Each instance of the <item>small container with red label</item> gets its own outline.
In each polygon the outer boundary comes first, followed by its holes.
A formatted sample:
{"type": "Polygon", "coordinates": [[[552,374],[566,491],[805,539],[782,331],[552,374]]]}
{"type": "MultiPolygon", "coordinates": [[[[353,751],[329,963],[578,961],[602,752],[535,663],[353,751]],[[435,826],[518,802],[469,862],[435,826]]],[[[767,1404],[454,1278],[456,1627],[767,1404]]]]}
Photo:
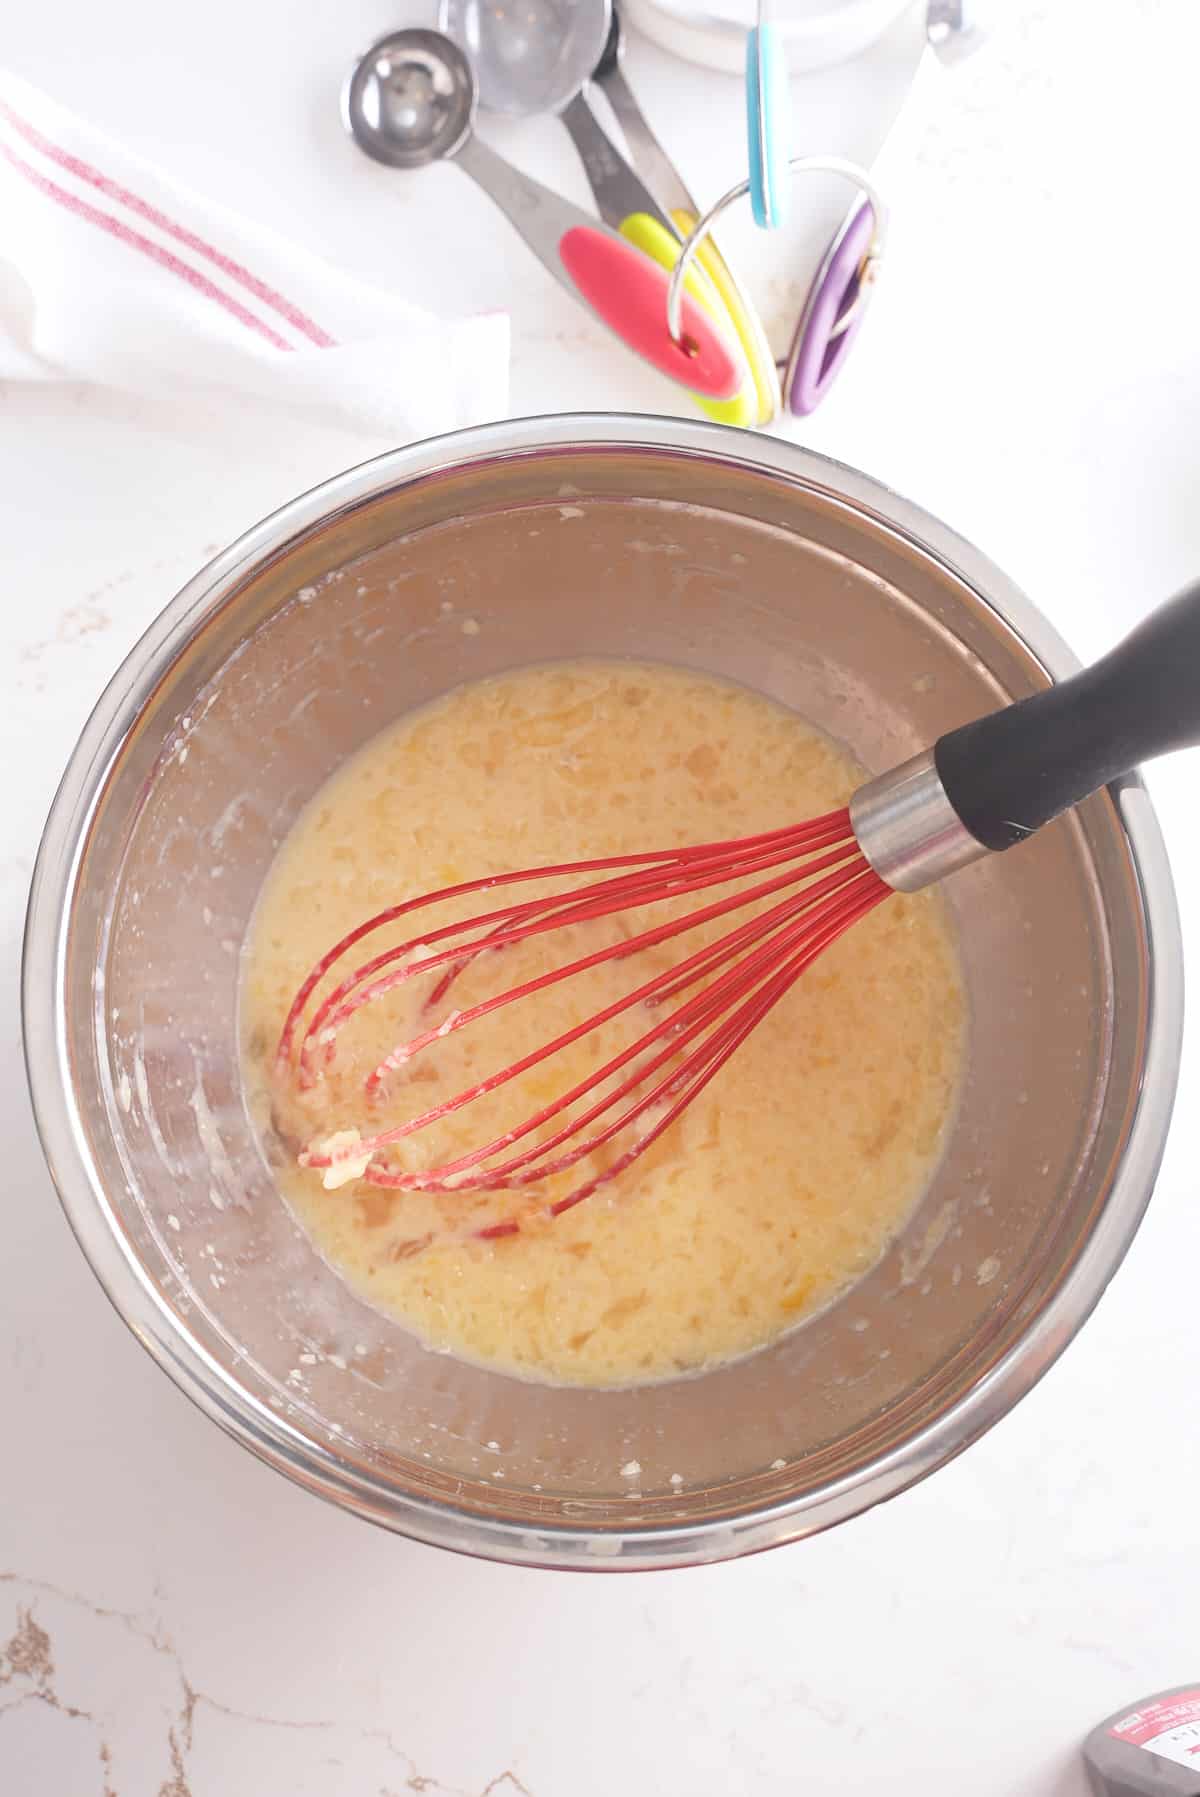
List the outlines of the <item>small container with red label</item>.
{"type": "Polygon", "coordinates": [[[1083,1752],[1095,1797],[1200,1797],[1200,1681],[1148,1697],[1103,1721],[1086,1737],[1083,1752]]]}

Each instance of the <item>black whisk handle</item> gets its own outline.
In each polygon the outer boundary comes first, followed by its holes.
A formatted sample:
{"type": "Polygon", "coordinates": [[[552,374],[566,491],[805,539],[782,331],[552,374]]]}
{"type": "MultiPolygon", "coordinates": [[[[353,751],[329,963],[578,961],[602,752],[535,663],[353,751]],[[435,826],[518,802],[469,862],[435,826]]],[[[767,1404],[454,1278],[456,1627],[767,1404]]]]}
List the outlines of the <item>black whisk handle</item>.
{"type": "Polygon", "coordinates": [[[1111,780],[1156,757],[1200,743],[1200,581],[1157,610],[1101,661],[1058,685],[946,734],[934,745],[934,762],[947,798],[970,833],[989,850],[1001,850],[1013,845],[1111,780]]]}

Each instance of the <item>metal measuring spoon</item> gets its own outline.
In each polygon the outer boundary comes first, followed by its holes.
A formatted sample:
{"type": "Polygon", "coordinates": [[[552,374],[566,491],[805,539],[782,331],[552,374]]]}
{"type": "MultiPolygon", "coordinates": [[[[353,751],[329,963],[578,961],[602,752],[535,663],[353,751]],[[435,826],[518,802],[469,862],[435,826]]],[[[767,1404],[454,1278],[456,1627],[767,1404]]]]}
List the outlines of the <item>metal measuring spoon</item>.
{"type": "Polygon", "coordinates": [[[611,0],[439,0],[439,25],[467,54],[476,80],[480,104],[487,110],[532,117],[548,113],[559,115],[577,147],[602,220],[633,237],[630,221],[645,213],[675,239],[673,223],[606,133],[584,90],[605,47],[611,23],[611,0]]]}
{"type": "Polygon", "coordinates": [[[438,32],[409,28],[375,42],[353,69],[343,94],[344,122],[358,146],[376,161],[395,168],[414,169],[451,157],[502,209],[553,277],[641,356],[671,378],[714,399],[728,400],[738,392],[743,375],[739,357],[699,306],[687,299],[680,342],[665,332],[666,273],[618,235],[557,194],[520,172],[472,134],[477,94],[471,68],[459,47],[438,32]]]}
{"type": "Polygon", "coordinates": [[[466,51],[476,77],[480,102],[485,109],[521,117],[560,112],[570,98],[582,89],[603,49],[609,28],[612,0],[440,0],[438,25],[466,51]]]}
{"type": "MultiPolygon", "coordinates": [[[[440,0],[439,24],[467,53],[477,82],[480,103],[489,110],[524,116],[552,113],[560,116],[578,151],[601,218],[668,272],[679,256],[682,238],[677,226],[608,135],[593,108],[585,87],[606,49],[612,22],[611,0],[440,0]]],[[[746,426],[762,421],[758,387],[748,369],[734,400],[717,402],[697,390],[702,407],[721,421],[746,426]]],[[[744,335],[706,271],[700,271],[690,290],[715,319],[728,323],[731,340],[744,346],[744,335]]]]}

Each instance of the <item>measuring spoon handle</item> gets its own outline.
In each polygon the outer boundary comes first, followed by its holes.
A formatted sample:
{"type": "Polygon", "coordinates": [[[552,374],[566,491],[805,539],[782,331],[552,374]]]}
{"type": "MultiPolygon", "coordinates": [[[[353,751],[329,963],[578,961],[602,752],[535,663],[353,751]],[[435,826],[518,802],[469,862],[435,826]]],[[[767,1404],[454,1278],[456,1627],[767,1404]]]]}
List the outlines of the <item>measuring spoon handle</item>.
{"type": "MultiPolygon", "coordinates": [[[[680,256],[682,237],[676,225],[606,133],[586,95],[581,90],[560,114],[579,154],[601,218],[637,248],[669,272],[680,256]]],[[[745,427],[759,422],[760,408],[757,385],[752,378],[743,380],[742,389],[732,400],[716,400],[693,388],[700,407],[720,422],[745,427]]],[[[738,317],[702,267],[694,267],[689,273],[689,291],[711,317],[726,326],[731,341],[737,340],[745,356],[746,346],[738,317]]]]}
{"type": "Polygon", "coordinates": [[[560,115],[579,154],[601,218],[619,232],[629,218],[643,214],[655,219],[669,234],[675,235],[673,222],[660,207],[657,200],[607,135],[583,91],[569,102],[560,115]]]}
{"type": "MultiPolygon", "coordinates": [[[[685,239],[692,234],[701,212],[672,160],[651,127],[619,63],[614,58],[592,78],[605,95],[620,126],[634,166],[661,206],[669,208],[675,235],[685,239]]],[[[711,235],[700,246],[695,259],[708,278],[738,338],[754,387],[754,416],[725,422],[768,423],[777,415],[782,403],[778,371],[756,308],[720,252],[711,235]]]]}
{"type": "Polygon", "coordinates": [[[673,211],[699,216],[701,209],[697,206],[677,169],[652,129],[619,65],[615,63],[594,78],[605,94],[626,140],[633,162],[662,205],[673,211]]]}
{"type": "Polygon", "coordinates": [[[523,173],[478,138],[472,137],[458,151],[455,160],[502,210],[551,275],[613,331],[635,353],[692,391],[720,400],[733,398],[743,382],[741,352],[694,300],[684,297],[681,345],[673,340],[666,326],[667,273],[626,240],[559,195],[523,173]]]}

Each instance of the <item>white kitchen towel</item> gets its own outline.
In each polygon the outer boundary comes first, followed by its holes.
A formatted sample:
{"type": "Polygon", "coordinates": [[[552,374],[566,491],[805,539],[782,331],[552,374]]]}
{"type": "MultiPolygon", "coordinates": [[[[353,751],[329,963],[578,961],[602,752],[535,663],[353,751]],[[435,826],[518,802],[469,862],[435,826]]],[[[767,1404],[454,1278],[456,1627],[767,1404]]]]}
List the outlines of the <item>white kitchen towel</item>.
{"type": "Polygon", "coordinates": [[[338,269],[186,190],[12,74],[0,74],[0,379],[80,380],[144,392],[201,385],[403,440],[501,416],[508,410],[509,328],[503,312],[446,321],[346,276],[338,269]]]}

